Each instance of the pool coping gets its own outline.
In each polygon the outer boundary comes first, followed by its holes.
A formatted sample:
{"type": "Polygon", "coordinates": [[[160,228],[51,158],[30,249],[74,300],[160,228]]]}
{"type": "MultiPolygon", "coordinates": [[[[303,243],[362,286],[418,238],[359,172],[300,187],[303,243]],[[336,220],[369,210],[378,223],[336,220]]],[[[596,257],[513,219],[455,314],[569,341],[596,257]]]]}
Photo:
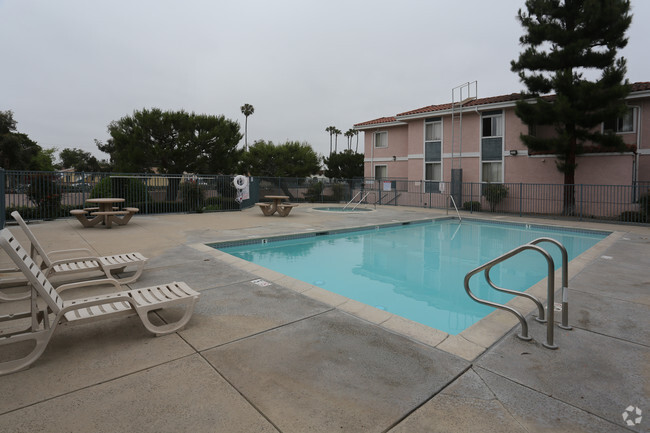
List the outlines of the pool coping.
{"type": "MultiPolygon", "coordinates": [[[[437,217],[381,224],[368,224],[363,226],[329,230],[320,230],[310,229],[290,234],[261,237],[260,236],[220,242],[191,244],[190,247],[209,254],[217,260],[241,270],[248,272],[267,282],[280,285],[332,307],[423,344],[440,349],[469,361],[474,360],[519,324],[519,320],[512,314],[502,310],[495,310],[457,335],[450,334],[346,297],[234,256],[217,249],[214,245],[224,248],[229,246],[259,244],[274,241],[313,237],[326,234],[338,234],[359,231],[374,230],[378,227],[384,228],[446,220],[457,218],[448,216],[437,217]]],[[[574,227],[552,224],[528,224],[517,221],[486,219],[472,217],[465,220],[499,224],[528,225],[542,227],[550,227],[579,232],[592,232],[609,233],[609,235],[569,262],[568,271],[568,282],[590,263],[623,236],[626,232],[594,229],[578,229],[574,227]]],[[[537,310],[532,302],[520,297],[516,297],[504,305],[517,309],[526,317],[537,310]]],[[[545,278],[525,291],[545,302],[547,289],[547,278],[545,278]]],[[[562,300],[558,295],[562,289],[561,272],[555,272],[555,299],[562,300]]],[[[534,320],[528,320],[529,326],[547,326],[534,320]]],[[[556,326],[555,331],[566,332],[556,326]]]]}

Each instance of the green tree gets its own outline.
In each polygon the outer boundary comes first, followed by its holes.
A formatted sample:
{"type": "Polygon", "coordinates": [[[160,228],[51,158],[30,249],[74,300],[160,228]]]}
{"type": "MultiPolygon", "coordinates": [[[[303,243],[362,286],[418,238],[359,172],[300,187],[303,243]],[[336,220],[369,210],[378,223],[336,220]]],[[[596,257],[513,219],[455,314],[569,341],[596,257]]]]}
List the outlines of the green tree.
{"type": "Polygon", "coordinates": [[[320,158],[308,143],[302,143],[295,141],[288,141],[282,144],[276,146],[270,141],[259,140],[249,147],[249,151],[243,154],[242,161],[241,171],[249,173],[254,176],[281,177],[307,177],[316,173],[320,170],[320,158]]]}
{"type": "Polygon", "coordinates": [[[584,152],[584,144],[588,142],[618,150],[624,149],[621,138],[612,133],[601,133],[599,127],[602,122],[622,115],[627,110],[623,98],[630,92],[626,78],[626,62],[624,58],[617,58],[617,51],[627,45],[626,31],[631,23],[630,1],[624,0],[526,0],[526,11],[519,10],[518,19],[526,32],[519,39],[524,49],[517,60],[511,62],[511,70],[517,73],[527,89],[516,107],[516,113],[533,132],[537,126],[553,126],[557,134],[551,138],[536,137],[533,133],[521,135],[522,142],[531,150],[549,152],[558,157],[557,169],[564,174],[564,213],[573,215],[575,207],[575,180],[576,156],[584,152]],[[600,73],[599,78],[591,81],[585,76],[600,73]],[[554,92],[554,97],[542,96],[554,92]]]}
{"type": "Polygon", "coordinates": [[[327,177],[337,179],[350,179],[363,177],[363,167],[364,155],[354,152],[350,149],[346,149],[340,153],[334,153],[324,160],[324,163],[327,168],[325,174],[327,177]]]}
{"type": "Polygon", "coordinates": [[[247,141],[248,137],[247,130],[247,121],[248,117],[254,113],[254,107],[247,103],[242,106],[241,107],[241,111],[245,116],[245,150],[248,150],[248,146],[247,141]]]}
{"type": "Polygon", "coordinates": [[[60,152],[59,156],[62,162],[61,161],[62,168],[74,168],[75,171],[85,171],[96,172],[101,171],[100,161],[89,152],[76,148],[71,149],[69,148],[65,148],[60,152]]]}
{"type": "MultiPolygon", "coordinates": [[[[0,111],[0,166],[6,169],[23,170],[47,170],[47,161],[46,154],[42,154],[42,148],[25,134],[19,133],[16,128],[17,123],[14,119],[12,110],[0,111]]],[[[52,162],[50,159],[50,167],[52,162]]]]}
{"type": "Polygon", "coordinates": [[[182,110],[177,112],[163,111],[157,108],[149,110],[134,111],[133,116],[126,116],[109,124],[108,131],[111,137],[105,144],[96,140],[98,149],[109,154],[116,171],[129,172],[151,172],[154,167],[161,173],[233,173],[240,153],[236,147],[241,138],[238,123],[227,119],[223,116],[189,113],[182,110]]]}

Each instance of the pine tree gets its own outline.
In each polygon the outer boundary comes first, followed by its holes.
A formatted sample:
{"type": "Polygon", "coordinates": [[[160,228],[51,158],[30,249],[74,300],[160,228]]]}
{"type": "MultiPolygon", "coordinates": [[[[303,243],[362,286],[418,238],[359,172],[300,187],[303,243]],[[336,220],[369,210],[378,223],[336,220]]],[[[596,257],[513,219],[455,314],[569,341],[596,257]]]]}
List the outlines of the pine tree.
{"type": "Polygon", "coordinates": [[[526,33],[519,39],[524,49],[517,60],[511,62],[511,69],[518,74],[522,83],[527,87],[516,107],[516,113],[529,128],[530,134],[520,136],[524,144],[532,151],[542,151],[555,154],[558,159],[557,169],[564,174],[564,213],[570,215],[575,212],[575,180],[576,156],[585,152],[585,143],[603,146],[621,151],[624,147],[621,138],[610,132],[601,134],[601,123],[625,114],[627,108],[623,99],[629,92],[629,84],[626,78],[626,62],[624,58],[617,58],[617,51],[625,47],[628,41],[625,34],[632,20],[629,0],[526,0],[526,12],[519,10],[518,18],[526,33]],[[553,126],[557,134],[551,138],[536,137],[533,132],[537,126],[553,126]],[[588,76],[600,75],[591,81],[588,76]]]}

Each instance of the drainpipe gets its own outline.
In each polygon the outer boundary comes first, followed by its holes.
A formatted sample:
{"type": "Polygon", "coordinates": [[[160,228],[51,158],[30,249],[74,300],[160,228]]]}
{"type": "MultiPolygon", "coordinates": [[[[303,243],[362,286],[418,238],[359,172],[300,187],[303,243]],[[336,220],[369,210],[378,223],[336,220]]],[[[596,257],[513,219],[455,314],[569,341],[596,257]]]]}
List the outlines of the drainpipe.
{"type": "Polygon", "coordinates": [[[375,133],[373,131],[371,139],[371,162],[370,160],[371,169],[370,178],[374,180],[374,149],[375,145],[374,141],[375,137],[375,133]]]}

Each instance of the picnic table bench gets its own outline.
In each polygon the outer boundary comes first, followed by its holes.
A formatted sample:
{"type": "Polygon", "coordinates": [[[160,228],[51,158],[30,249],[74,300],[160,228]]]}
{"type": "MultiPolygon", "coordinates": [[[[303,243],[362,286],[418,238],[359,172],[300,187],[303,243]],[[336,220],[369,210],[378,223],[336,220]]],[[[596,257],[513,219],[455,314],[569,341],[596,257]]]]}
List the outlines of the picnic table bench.
{"type": "Polygon", "coordinates": [[[113,223],[120,225],[126,225],[134,214],[139,212],[139,208],[127,207],[119,211],[119,207],[113,206],[113,203],[123,202],[125,199],[117,198],[102,198],[100,199],[92,199],[86,200],[90,203],[98,203],[99,207],[89,207],[82,209],[71,210],[70,214],[76,217],[84,227],[92,227],[100,223],[104,224],[106,228],[110,229],[113,223]]]}
{"type": "Polygon", "coordinates": [[[256,203],[256,206],[260,207],[262,213],[266,216],[271,216],[277,212],[280,216],[288,216],[292,209],[299,205],[284,202],[282,202],[290,197],[286,196],[282,196],[268,195],[264,197],[273,201],[271,202],[266,202],[256,203]]]}

